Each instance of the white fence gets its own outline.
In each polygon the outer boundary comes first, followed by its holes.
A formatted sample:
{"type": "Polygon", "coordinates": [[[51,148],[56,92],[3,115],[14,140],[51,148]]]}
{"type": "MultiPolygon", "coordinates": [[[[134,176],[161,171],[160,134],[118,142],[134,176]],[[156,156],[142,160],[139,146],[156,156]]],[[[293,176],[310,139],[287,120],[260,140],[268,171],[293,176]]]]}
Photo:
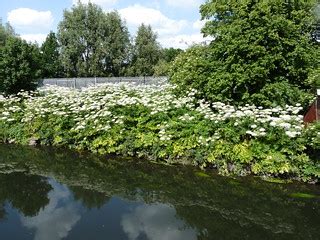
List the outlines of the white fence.
{"type": "Polygon", "coordinates": [[[98,77],[96,78],[52,78],[40,80],[39,85],[39,86],[50,85],[55,85],[64,87],[77,88],[81,89],[80,88],[97,85],[97,84],[110,83],[132,83],[136,84],[153,85],[160,85],[164,84],[168,82],[168,78],[166,77],[98,77]]]}

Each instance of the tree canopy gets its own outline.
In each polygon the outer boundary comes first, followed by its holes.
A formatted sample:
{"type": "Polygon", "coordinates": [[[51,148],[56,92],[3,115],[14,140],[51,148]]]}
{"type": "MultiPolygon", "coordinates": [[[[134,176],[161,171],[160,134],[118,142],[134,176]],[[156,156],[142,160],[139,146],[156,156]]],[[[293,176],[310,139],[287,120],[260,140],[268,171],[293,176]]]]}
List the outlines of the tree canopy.
{"type": "Polygon", "coordinates": [[[105,14],[102,9],[98,6],[89,2],[88,4],[79,3],[70,10],[65,10],[63,19],[60,23],[58,29],[58,39],[61,46],[61,59],[66,72],[67,76],[72,77],[110,76],[119,75],[123,66],[126,62],[124,54],[130,42],[128,31],[118,13],[114,12],[105,14]]]}
{"type": "Polygon", "coordinates": [[[171,70],[171,67],[173,62],[179,54],[183,53],[183,51],[182,49],[170,47],[171,48],[165,48],[161,49],[161,51],[160,58],[158,62],[154,67],[154,76],[168,76],[171,70]]]}
{"type": "Polygon", "coordinates": [[[132,65],[131,69],[130,74],[136,76],[152,76],[154,73],[154,67],[158,62],[160,58],[161,54],[161,49],[160,45],[157,41],[157,34],[153,32],[150,25],[141,24],[138,29],[137,34],[135,41],[132,60],[132,65]]]}
{"type": "Polygon", "coordinates": [[[162,59],[167,62],[171,62],[174,61],[177,56],[183,52],[183,50],[179,48],[175,48],[171,47],[169,48],[163,48],[161,52],[161,59],[162,59]]]}
{"type": "Polygon", "coordinates": [[[47,37],[45,41],[42,45],[41,47],[42,61],[42,70],[43,68],[42,76],[46,78],[62,77],[63,73],[62,66],[60,60],[59,46],[56,35],[54,32],[50,32],[47,37]]]}
{"type": "Polygon", "coordinates": [[[106,24],[108,36],[107,34],[106,39],[106,43],[107,41],[105,52],[106,50],[106,54],[105,63],[106,71],[112,76],[120,76],[124,74],[125,68],[129,65],[131,45],[129,36],[129,32],[124,22],[121,18],[118,12],[108,12],[106,15],[106,24]]]}
{"type": "Polygon", "coordinates": [[[39,49],[36,45],[30,44],[23,40],[17,37],[9,37],[6,41],[6,43],[4,47],[0,49],[0,92],[7,94],[13,94],[18,92],[22,89],[27,90],[32,90],[36,88],[37,84],[37,80],[39,80],[41,76],[41,58],[39,49]]]}
{"type": "Polygon", "coordinates": [[[265,105],[286,104],[294,104],[298,101],[309,102],[308,91],[312,85],[309,80],[309,73],[317,66],[316,55],[318,49],[311,37],[314,29],[315,17],[314,11],[316,0],[289,0],[285,1],[279,0],[244,0],[240,1],[234,0],[226,0],[222,1],[212,0],[203,4],[200,9],[202,17],[208,21],[202,30],[204,34],[215,38],[200,57],[199,61],[210,62],[201,71],[207,74],[206,78],[187,73],[194,70],[188,66],[189,57],[183,61],[179,60],[175,63],[183,65],[175,67],[176,71],[172,73],[172,81],[178,83],[183,89],[191,86],[198,89],[204,98],[208,99],[235,103],[239,104],[250,103],[265,105]],[[187,75],[194,76],[193,80],[187,75]],[[182,80],[181,75],[187,78],[182,80]]]}
{"type": "Polygon", "coordinates": [[[15,32],[12,26],[8,23],[7,22],[4,26],[2,23],[2,21],[0,17],[0,48],[4,46],[6,42],[6,40],[10,37],[16,36],[15,32]]]}

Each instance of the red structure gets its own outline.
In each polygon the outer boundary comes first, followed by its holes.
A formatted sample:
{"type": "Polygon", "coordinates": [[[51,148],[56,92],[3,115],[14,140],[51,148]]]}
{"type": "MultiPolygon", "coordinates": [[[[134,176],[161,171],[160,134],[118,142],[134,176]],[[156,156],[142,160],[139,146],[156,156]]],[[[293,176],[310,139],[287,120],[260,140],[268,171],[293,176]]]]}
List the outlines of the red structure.
{"type": "Polygon", "coordinates": [[[304,122],[307,123],[311,123],[316,121],[320,121],[320,89],[318,89],[317,92],[317,97],[313,104],[311,106],[307,113],[305,114],[304,118],[304,122]]]}

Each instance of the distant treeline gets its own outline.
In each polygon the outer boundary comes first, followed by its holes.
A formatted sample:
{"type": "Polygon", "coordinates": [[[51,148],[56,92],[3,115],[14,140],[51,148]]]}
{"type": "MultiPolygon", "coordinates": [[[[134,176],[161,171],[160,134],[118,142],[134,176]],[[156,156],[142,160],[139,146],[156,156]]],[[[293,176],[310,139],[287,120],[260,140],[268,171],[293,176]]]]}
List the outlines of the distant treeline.
{"type": "Polygon", "coordinates": [[[40,78],[79,77],[107,77],[130,76],[167,76],[171,61],[184,50],[172,48],[162,48],[157,40],[157,35],[152,29],[150,25],[140,24],[135,37],[131,37],[125,22],[116,11],[105,13],[98,5],[90,3],[86,4],[79,3],[68,10],[64,10],[63,19],[59,24],[57,33],[50,32],[41,46],[21,40],[9,23],[3,25],[0,21],[0,73],[1,77],[0,92],[9,93],[15,93],[22,89],[31,89],[40,78]]]}

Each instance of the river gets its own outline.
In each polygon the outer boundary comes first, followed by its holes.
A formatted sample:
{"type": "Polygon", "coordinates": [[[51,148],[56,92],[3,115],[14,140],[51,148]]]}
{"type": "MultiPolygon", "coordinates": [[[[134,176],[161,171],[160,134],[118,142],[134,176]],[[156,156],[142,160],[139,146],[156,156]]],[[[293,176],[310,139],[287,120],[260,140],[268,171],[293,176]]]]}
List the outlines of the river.
{"type": "Polygon", "coordinates": [[[280,184],[267,182],[255,177],[243,177],[235,178],[219,176],[212,170],[205,172],[191,166],[169,166],[131,158],[98,156],[93,154],[76,152],[63,149],[9,145],[0,145],[0,240],[24,239],[47,240],[74,239],[97,239],[162,240],[231,239],[320,239],[320,186],[297,183],[280,184]]]}

